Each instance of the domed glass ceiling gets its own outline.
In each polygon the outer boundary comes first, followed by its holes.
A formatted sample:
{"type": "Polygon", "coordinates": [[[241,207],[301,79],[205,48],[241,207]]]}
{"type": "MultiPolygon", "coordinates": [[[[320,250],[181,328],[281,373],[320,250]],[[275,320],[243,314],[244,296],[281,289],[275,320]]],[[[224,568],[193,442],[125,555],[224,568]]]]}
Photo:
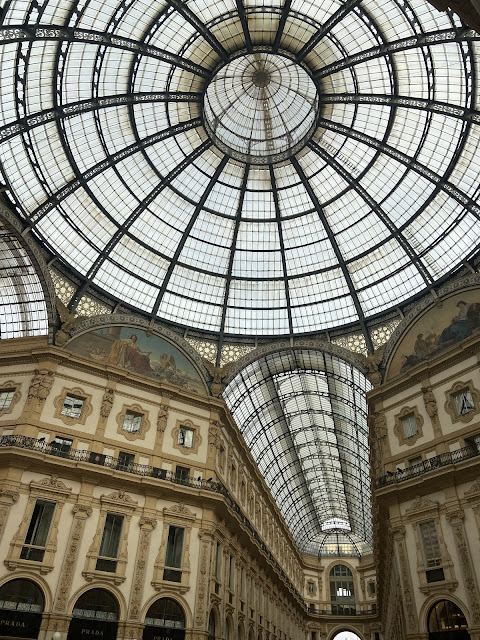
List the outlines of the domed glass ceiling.
{"type": "Polygon", "coordinates": [[[310,332],[362,322],[425,290],[474,253],[480,234],[478,197],[479,137],[477,35],[453,16],[438,12],[422,0],[261,0],[150,0],[11,0],[2,13],[0,76],[1,91],[0,140],[3,180],[25,223],[25,233],[32,232],[85,283],[73,303],[89,289],[100,290],[154,317],[219,334],[263,336],[310,332]]]}

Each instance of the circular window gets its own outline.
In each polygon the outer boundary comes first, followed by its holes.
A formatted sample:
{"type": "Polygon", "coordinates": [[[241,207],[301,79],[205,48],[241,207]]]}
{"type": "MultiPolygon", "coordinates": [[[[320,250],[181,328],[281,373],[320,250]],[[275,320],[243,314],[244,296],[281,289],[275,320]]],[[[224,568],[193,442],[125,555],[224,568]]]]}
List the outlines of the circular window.
{"type": "Polygon", "coordinates": [[[217,146],[223,151],[238,159],[257,164],[269,163],[287,158],[303,146],[315,127],[318,110],[318,95],[315,83],[304,68],[283,55],[267,53],[252,53],[233,59],[219,70],[208,85],[204,99],[204,119],[207,130],[217,146]]]}

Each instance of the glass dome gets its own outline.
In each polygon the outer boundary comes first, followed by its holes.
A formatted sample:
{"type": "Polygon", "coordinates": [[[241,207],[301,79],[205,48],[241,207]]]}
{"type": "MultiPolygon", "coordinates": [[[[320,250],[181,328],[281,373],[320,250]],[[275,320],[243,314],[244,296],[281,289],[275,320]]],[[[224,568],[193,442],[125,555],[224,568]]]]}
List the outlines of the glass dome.
{"type": "Polygon", "coordinates": [[[3,180],[25,228],[81,282],[80,293],[101,292],[154,318],[226,336],[263,336],[300,334],[359,324],[427,290],[476,252],[480,230],[478,198],[479,137],[477,36],[451,14],[438,12],[423,0],[271,1],[140,0],[47,0],[41,3],[11,0],[2,14],[0,144],[3,180]]]}

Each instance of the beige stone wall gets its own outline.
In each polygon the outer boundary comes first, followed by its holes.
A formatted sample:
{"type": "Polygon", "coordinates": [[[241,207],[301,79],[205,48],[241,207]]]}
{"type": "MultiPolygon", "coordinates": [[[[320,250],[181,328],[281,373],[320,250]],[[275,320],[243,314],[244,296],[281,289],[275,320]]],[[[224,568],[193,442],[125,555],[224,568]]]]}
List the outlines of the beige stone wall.
{"type": "Polygon", "coordinates": [[[318,631],[318,640],[334,634],[339,625],[356,631],[366,640],[373,640],[379,625],[375,615],[346,624],[336,617],[317,613],[328,610],[330,600],[328,574],[334,563],[346,563],[354,574],[358,610],[371,609],[376,597],[368,592],[367,583],[376,579],[373,559],[309,558],[301,555],[222,399],[196,395],[111,367],[103,366],[34,339],[20,341],[18,351],[11,348],[0,352],[1,378],[18,393],[11,410],[0,415],[0,436],[18,436],[18,440],[3,441],[0,452],[0,585],[14,577],[30,578],[42,588],[46,601],[40,640],[50,639],[57,630],[65,640],[74,603],[88,588],[102,587],[114,594],[120,606],[119,639],[140,639],[147,610],[158,597],[171,597],[180,603],[186,614],[188,638],[206,637],[209,613],[213,610],[217,625],[217,637],[226,638],[227,624],[231,626],[231,639],[304,640],[313,631],[318,631]],[[34,505],[38,498],[57,503],[43,561],[24,560],[20,557],[34,505]],[[123,514],[124,522],[115,573],[95,569],[106,513],[123,514]],[[181,583],[162,580],[168,529],[172,523],[186,529],[181,583]],[[66,392],[86,400],[80,417],[66,419],[61,413],[66,392]],[[131,408],[142,415],[142,427],[136,435],[122,430],[123,414],[131,408]],[[72,450],[67,457],[53,455],[50,445],[56,436],[72,440],[72,450]],[[136,466],[132,473],[115,467],[119,452],[133,453],[136,466]],[[180,446],[178,432],[180,424],[195,431],[193,447],[180,446]],[[176,466],[188,467],[191,483],[175,482],[176,466]],[[154,467],[168,471],[165,479],[151,476],[154,467]],[[311,599],[306,586],[313,578],[316,593],[311,599]],[[101,464],[92,463],[96,456],[108,456],[101,464]],[[216,572],[217,544],[222,564],[216,572]],[[307,603],[314,602],[317,612],[310,614],[307,603]]]}
{"type": "Polygon", "coordinates": [[[477,638],[480,631],[480,562],[479,543],[480,459],[472,438],[480,433],[480,396],[476,392],[480,387],[480,335],[474,334],[465,340],[384,383],[369,393],[372,460],[376,485],[375,498],[375,530],[380,591],[379,597],[386,636],[394,640],[401,637],[426,638],[428,613],[435,602],[444,599],[452,600],[463,610],[468,622],[472,638],[477,638]],[[441,555],[435,568],[443,570],[444,578],[433,580],[422,543],[419,526],[426,521],[434,521],[441,555]],[[452,398],[453,393],[466,388],[471,389],[474,402],[474,409],[461,416],[456,410],[452,398]],[[398,418],[414,411],[420,432],[406,439],[398,418]],[[420,463],[412,467],[414,460],[420,463]]]}

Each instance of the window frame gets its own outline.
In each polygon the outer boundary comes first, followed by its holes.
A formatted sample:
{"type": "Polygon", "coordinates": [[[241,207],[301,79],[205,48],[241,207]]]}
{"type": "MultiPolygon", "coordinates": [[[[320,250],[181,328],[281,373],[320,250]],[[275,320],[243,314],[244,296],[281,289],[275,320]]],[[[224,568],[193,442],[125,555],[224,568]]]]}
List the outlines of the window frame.
{"type": "Polygon", "coordinates": [[[172,430],[173,447],[178,450],[184,455],[198,454],[199,448],[202,443],[202,438],[200,434],[200,426],[195,424],[190,420],[177,420],[175,427],[172,430]],[[193,432],[192,437],[192,446],[187,446],[180,443],[180,429],[187,429],[193,432]]]}
{"type": "Polygon", "coordinates": [[[20,387],[20,383],[17,383],[12,380],[8,380],[0,385],[0,393],[12,393],[12,396],[8,405],[1,407],[0,405],[0,417],[8,414],[12,413],[15,406],[21,398],[20,387]]]}
{"type": "Polygon", "coordinates": [[[133,441],[139,439],[144,439],[151,426],[149,418],[149,413],[137,404],[128,405],[124,404],[121,410],[116,416],[117,428],[117,433],[121,435],[129,441],[133,441]],[[134,414],[137,416],[141,416],[140,426],[138,431],[127,431],[124,427],[127,414],[134,414]]]}
{"type": "Polygon", "coordinates": [[[450,389],[445,392],[446,401],[444,406],[445,410],[450,416],[452,423],[468,423],[472,421],[474,417],[480,413],[480,392],[475,387],[472,380],[465,381],[457,381],[450,389]],[[474,407],[473,409],[463,414],[458,413],[456,398],[463,393],[468,391],[470,393],[474,407]]]}
{"type": "Polygon", "coordinates": [[[424,419],[416,407],[404,406],[399,413],[394,416],[394,433],[396,436],[400,445],[412,446],[424,435],[423,431],[424,419]],[[416,422],[417,430],[416,432],[408,436],[405,433],[403,420],[411,415],[414,416],[416,422]]]}
{"type": "Polygon", "coordinates": [[[87,418],[93,413],[92,396],[79,387],[69,388],[63,387],[59,395],[54,400],[54,404],[55,410],[54,417],[59,419],[65,424],[69,426],[78,425],[85,425],[87,418]],[[79,415],[71,415],[67,413],[63,413],[63,411],[67,397],[70,397],[78,400],[82,400],[83,403],[79,415]]]}

